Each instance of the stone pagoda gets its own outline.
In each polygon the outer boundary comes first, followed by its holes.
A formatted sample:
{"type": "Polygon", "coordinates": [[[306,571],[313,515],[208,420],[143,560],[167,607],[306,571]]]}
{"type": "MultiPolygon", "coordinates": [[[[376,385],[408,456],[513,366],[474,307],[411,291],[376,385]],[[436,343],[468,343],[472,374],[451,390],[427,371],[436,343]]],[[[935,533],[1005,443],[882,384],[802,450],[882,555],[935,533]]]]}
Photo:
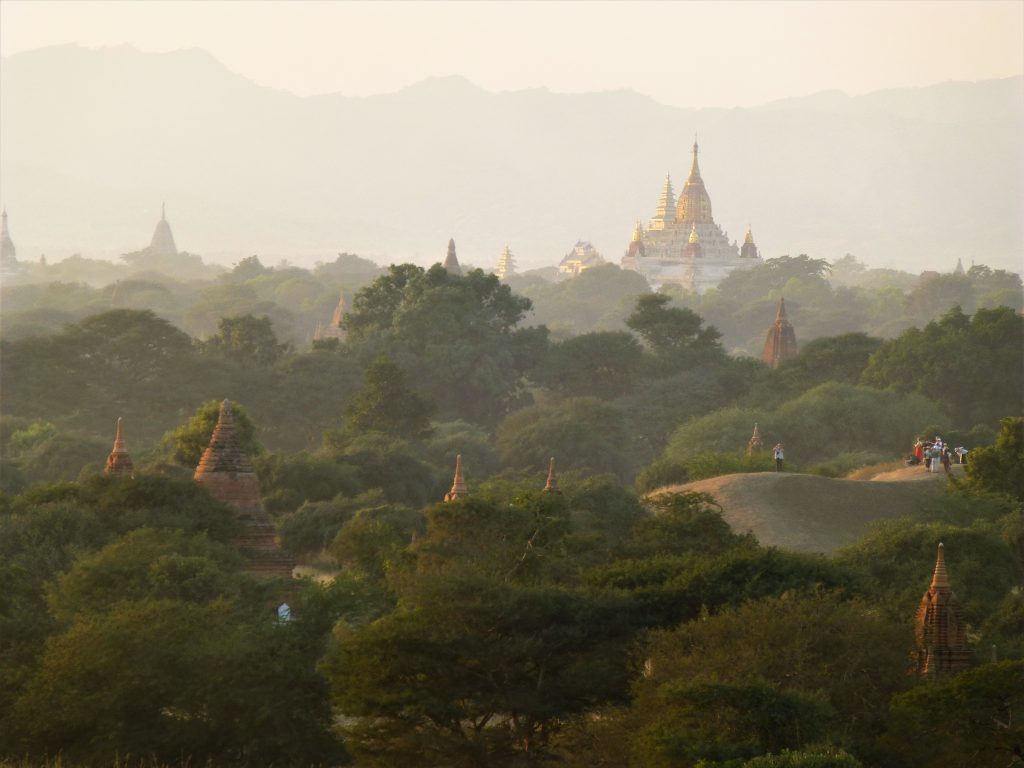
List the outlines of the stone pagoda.
{"type": "Polygon", "coordinates": [[[774,323],[768,330],[762,356],[762,360],[771,367],[775,368],[784,361],[794,358],[798,353],[797,343],[793,326],[789,323],[786,313],[784,298],[781,298],[774,323]]]}
{"type": "Polygon", "coordinates": [[[555,471],[555,461],[554,457],[550,457],[549,466],[546,484],[543,490],[546,492],[561,493],[558,486],[558,480],[555,471]]]}
{"type": "Polygon", "coordinates": [[[249,559],[248,572],[261,576],[290,578],[295,564],[294,560],[278,546],[275,529],[261,502],[259,482],[250,457],[242,446],[235,428],[231,404],[226,398],[221,405],[218,420],[209,444],[202,456],[193,479],[207,489],[211,496],[233,507],[245,530],[233,541],[249,559]]]}
{"type": "Polygon", "coordinates": [[[702,292],[719,284],[732,270],[748,268],[760,263],[761,259],[749,229],[742,249],[737,246],[714,220],[710,198],[701,175],[698,159],[699,146],[694,142],[690,173],[677,201],[674,195],[670,175],[666,176],[656,209],[646,231],[638,221],[631,242],[621,261],[622,267],[641,273],[655,289],[667,284],[678,285],[689,291],[702,292]]]}
{"type": "Polygon", "coordinates": [[[747,456],[751,456],[763,450],[763,444],[761,436],[759,432],[758,424],[755,422],[752,435],[748,443],[746,453],[747,456]]]}
{"type": "Polygon", "coordinates": [[[971,660],[971,653],[966,643],[963,613],[959,602],[951,590],[945,562],[943,544],[939,542],[936,562],[931,585],[922,598],[918,608],[915,625],[917,650],[915,660],[916,671],[922,676],[932,678],[943,675],[955,674],[968,668],[971,660]]]}
{"type": "Polygon", "coordinates": [[[132,477],[134,472],[133,462],[127,451],[123,433],[123,420],[119,416],[117,423],[115,440],[113,448],[106,461],[104,471],[105,475],[121,477],[132,477]]]}
{"type": "Polygon", "coordinates": [[[344,291],[340,292],[338,304],[335,308],[329,325],[324,325],[318,320],[313,336],[313,341],[321,341],[329,339],[345,340],[345,330],[343,327],[343,320],[347,310],[346,303],[344,297],[344,291]]]}
{"type": "Polygon", "coordinates": [[[461,453],[456,458],[456,463],[455,472],[451,489],[444,497],[444,502],[448,503],[457,499],[468,497],[469,493],[463,477],[462,462],[461,453]]]}
{"type": "Polygon", "coordinates": [[[515,273],[515,260],[508,244],[506,244],[500,255],[495,271],[495,274],[499,279],[504,280],[515,273]]]}
{"type": "Polygon", "coordinates": [[[448,245],[446,257],[443,263],[443,268],[451,274],[462,276],[462,271],[456,255],[455,239],[451,238],[448,245]]]}

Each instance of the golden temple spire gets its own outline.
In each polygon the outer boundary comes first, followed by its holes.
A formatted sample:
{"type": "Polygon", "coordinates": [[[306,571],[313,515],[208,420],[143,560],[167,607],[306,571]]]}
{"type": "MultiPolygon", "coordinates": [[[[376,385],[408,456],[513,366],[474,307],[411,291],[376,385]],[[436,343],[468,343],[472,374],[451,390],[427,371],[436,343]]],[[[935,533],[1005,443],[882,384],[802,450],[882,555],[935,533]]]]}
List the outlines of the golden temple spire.
{"type": "Polygon", "coordinates": [[[700,180],[700,171],[698,161],[698,155],[699,149],[695,133],[695,138],[692,150],[693,158],[689,178],[688,180],[700,180]]]}
{"type": "Polygon", "coordinates": [[[632,242],[640,242],[642,239],[643,233],[641,221],[637,220],[635,228],[632,237],[632,242]]]}
{"type": "Polygon", "coordinates": [[[942,589],[949,589],[950,585],[944,557],[944,547],[941,541],[938,545],[937,557],[931,585],[931,590],[942,589]]]}
{"type": "Polygon", "coordinates": [[[754,244],[752,233],[752,228],[748,223],[748,228],[745,235],[744,244],[754,244]]]}
{"type": "Polygon", "coordinates": [[[452,488],[443,500],[449,502],[469,495],[468,490],[463,477],[462,462],[462,457],[460,453],[456,458],[456,465],[452,488]]]}
{"type": "Polygon", "coordinates": [[[693,244],[699,244],[699,237],[697,232],[696,223],[695,221],[692,226],[691,232],[688,239],[688,243],[693,244]]]}
{"type": "Polygon", "coordinates": [[[547,480],[544,490],[546,492],[559,492],[557,477],[555,471],[555,461],[554,456],[550,458],[547,480]]]}

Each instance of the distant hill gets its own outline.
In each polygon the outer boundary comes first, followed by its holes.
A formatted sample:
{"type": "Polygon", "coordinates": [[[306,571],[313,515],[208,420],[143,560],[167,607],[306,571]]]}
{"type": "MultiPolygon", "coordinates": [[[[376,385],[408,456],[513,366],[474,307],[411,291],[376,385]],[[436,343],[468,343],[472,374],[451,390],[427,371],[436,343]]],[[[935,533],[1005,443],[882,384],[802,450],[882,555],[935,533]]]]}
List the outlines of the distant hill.
{"type": "Polygon", "coordinates": [[[680,184],[686,176],[694,133],[701,139],[703,172],[718,221],[737,239],[750,223],[765,256],[804,253],[831,259],[850,252],[873,266],[950,270],[959,258],[1019,271],[1024,247],[1021,214],[1024,186],[1024,92],[1021,78],[885,91],[855,97],[829,92],[775,102],[753,109],[678,109],[629,90],[561,95],[542,90],[489,93],[460,78],[430,79],[395,93],[361,99],[332,95],[303,98],[256,85],[197,48],[153,55],[126,46],[94,50],[65,45],[4,57],[0,71],[0,180],[20,258],[71,254],[111,258],[146,245],[164,200],[179,248],[227,262],[256,252],[272,263],[283,257],[305,265],[346,250],[384,262],[410,260],[425,264],[442,258],[449,235],[455,237],[463,260],[488,266],[509,242],[522,270],[553,264],[580,238],[589,239],[610,261],[619,261],[636,219],[652,215],[666,170],[680,184]]]}
{"type": "Polygon", "coordinates": [[[724,518],[737,533],[752,532],[761,544],[809,552],[829,553],[862,537],[874,522],[912,516],[927,496],[940,493],[946,483],[944,474],[929,474],[919,466],[884,474],[873,480],[847,480],[795,473],[773,473],[733,474],[666,488],[661,491],[681,490],[711,493],[722,507],[724,518]]]}

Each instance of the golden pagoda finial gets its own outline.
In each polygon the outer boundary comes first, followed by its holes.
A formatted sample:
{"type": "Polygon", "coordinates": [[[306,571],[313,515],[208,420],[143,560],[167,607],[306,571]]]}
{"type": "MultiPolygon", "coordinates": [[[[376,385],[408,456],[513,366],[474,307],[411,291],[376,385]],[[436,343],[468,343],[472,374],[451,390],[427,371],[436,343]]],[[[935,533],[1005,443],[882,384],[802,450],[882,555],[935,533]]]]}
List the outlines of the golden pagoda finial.
{"type": "Polygon", "coordinates": [[[452,488],[443,500],[449,502],[469,495],[463,476],[462,463],[462,457],[459,453],[456,458],[456,465],[452,488]]]}
{"type": "Polygon", "coordinates": [[[932,590],[939,589],[949,589],[950,585],[944,557],[944,547],[941,541],[938,545],[937,557],[931,585],[932,590]]]}
{"type": "Polygon", "coordinates": [[[688,239],[688,243],[693,244],[699,244],[699,237],[697,232],[696,223],[695,221],[692,226],[691,232],[688,239]]]}
{"type": "Polygon", "coordinates": [[[698,156],[699,150],[696,133],[695,132],[694,142],[692,150],[692,161],[689,180],[695,180],[700,179],[700,171],[698,161],[698,156]]]}
{"type": "Polygon", "coordinates": [[[750,224],[748,224],[748,228],[745,235],[744,244],[753,244],[752,228],[750,224]]]}
{"type": "Polygon", "coordinates": [[[643,233],[641,221],[637,220],[632,237],[632,242],[640,242],[642,239],[643,233]]]}
{"type": "Polygon", "coordinates": [[[544,491],[547,492],[553,492],[560,493],[558,486],[558,481],[555,472],[555,461],[554,457],[551,457],[549,463],[549,467],[547,479],[544,491]]]}

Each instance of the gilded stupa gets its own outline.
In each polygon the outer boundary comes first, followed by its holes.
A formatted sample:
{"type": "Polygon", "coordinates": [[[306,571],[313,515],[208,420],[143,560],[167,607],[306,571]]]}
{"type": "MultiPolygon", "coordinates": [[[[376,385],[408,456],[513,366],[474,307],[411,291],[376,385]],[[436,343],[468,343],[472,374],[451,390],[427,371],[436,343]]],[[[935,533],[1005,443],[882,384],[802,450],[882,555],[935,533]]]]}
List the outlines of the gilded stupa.
{"type": "Polygon", "coordinates": [[[638,222],[626,252],[621,261],[622,267],[641,273],[655,289],[667,284],[679,285],[687,290],[701,292],[716,286],[733,270],[752,267],[761,261],[749,227],[742,249],[734,242],[730,243],[728,236],[714,220],[710,197],[701,175],[698,159],[699,146],[694,142],[690,172],[677,200],[674,195],[670,175],[666,176],[653,218],[649,222],[646,231],[638,222]]]}

